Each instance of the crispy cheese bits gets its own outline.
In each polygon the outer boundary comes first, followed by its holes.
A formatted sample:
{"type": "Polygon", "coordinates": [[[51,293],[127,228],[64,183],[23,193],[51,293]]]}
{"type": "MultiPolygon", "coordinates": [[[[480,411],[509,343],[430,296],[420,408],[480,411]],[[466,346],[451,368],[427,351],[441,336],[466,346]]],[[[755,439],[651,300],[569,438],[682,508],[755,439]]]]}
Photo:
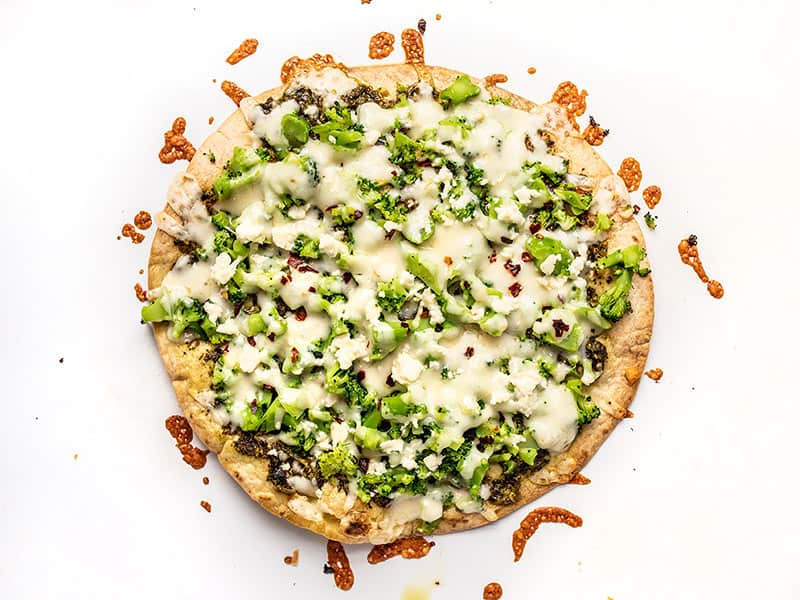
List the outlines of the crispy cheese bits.
{"type": "Polygon", "coordinates": [[[707,288],[712,297],[719,299],[724,295],[724,290],[721,283],[708,277],[704,269],[697,247],[697,237],[691,234],[688,238],[681,240],[678,246],[679,254],[683,263],[691,266],[702,282],[707,284],[707,288]]]}
{"type": "Polygon", "coordinates": [[[638,190],[642,180],[642,173],[640,164],[634,157],[627,157],[622,162],[617,174],[624,182],[628,191],[631,192],[638,190]]]}
{"type": "Polygon", "coordinates": [[[659,382],[663,375],[663,370],[660,368],[655,368],[645,372],[645,375],[654,381],[659,382]]]}
{"type": "Polygon", "coordinates": [[[500,73],[495,73],[497,74],[492,74],[485,77],[484,81],[486,86],[495,86],[500,83],[506,83],[508,80],[508,76],[500,73]]]}
{"type": "Polygon", "coordinates": [[[401,42],[405,55],[405,62],[409,64],[424,64],[424,45],[422,36],[418,30],[409,28],[404,30],[401,35],[401,42]]]}
{"type": "Polygon", "coordinates": [[[191,427],[185,417],[179,415],[175,415],[166,419],[165,424],[166,428],[169,432],[176,442],[176,446],[181,453],[184,461],[195,469],[201,469],[205,464],[208,450],[202,450],[191,445],[193,438],[193,433],[191,427]]]}
{"type": "Polygon", "coordinates": [[[395,36],[389,32],[382,31],[375,34],[370,38],[369,45],[369,58],[376,60],[382,59],[387,57],[393,52],[394,48],[395,36]]]}
{"type": "Polygon", "coordinates": [[[226,80],[222,82],[221,87],[222,91],[238,106],[240,105],[242,99],[251,95],[233,82],[226,80]]]}
{"type": "Polygon", "coordinates": [[[650,210],[654,209],[657,204],[661,201],[662,196],[662,192],[659,186],[652,185],[645,188],[642,193],[645,203],[650,210]]]}
{"type": "Polygon", "coordinates": [[[513,533],[512,540],[512,546],[514,553],[514,562],[519,561],[522,556],[527,542],[537,530],[540,525],[547,522],[554,523],[564,523],[574,528],[581,527],[583,522],[581,518],[567,510],[559,507],[542,507],[534,510],[527,515],[522,521],[519,528],[513,533]]]}
{"type": "Polygon", "coordinates": [[[127,223],[122,226],[121,232],[121,236],[129,238],[133,244],[140,244],[145,238],[144,234],[142,234],[136,230],[132,224],[127,223]]]}
{"type": "Polygon", "coordinates": [[[177,160],[191,160],[195,153],[195,147],[185,138],[186,120],[182,117],[176,117],[170,130],[164,133],[164,144],[159,153],[159,159],[162,163],[167,164],[173,163],[177,160]]]}
{"type": "Polygon", "coordinates": [[[496,582],[492,582],[487,584],[484,588],[483,593],[483,600],[500,600],[503,594],[503,590],[501,585],[496,582]]]}
{"type": "Polygon", "coordinates": [[[568,483],[576,485],[587,485],[591,483],[591,480],[587,477],[580,473],[576,473],[570,480],[568,483]]]}
{"type": "Polygon", "coordinates": [[[138,212],[134,218],[134,222],[135,226],[141,230],[145,230],[149,229],[152,225],[152,219],[151,214],[143,210],[138,212]]]}
{"type": "Polygon", "coordinates": [[[351,589],[354,583],[354,575],[344,548],[341,543],[332,540],[328,540],[327,545],[327,565],[332,571],[336,587],[345,591],[351,589]]]}
{"type": "Polygon", "coordinates": [[[406,559],[418,559],[427,556],[433,546],[435,546],[435,542],[427,540],[421,537],[399,539],[393,542],[374,546],[369,553],[367,559],[370,564],[377,564],[397,556],[401,556],[406,559]]]}
{"type": "Polygon", "coordinates": [[[596,121],[591,115],[589,116],[590,123],[583,131],[582,136],[591,146],[600,146],[603,142],[605,138],[611,132],[607,129],[603,129],[596,121]]]}
{"type": "Polygon", "coordinates": [[[259,43],[257,39],[251,38],[247,38],[227,57],[226,62],[232,65],[236,64],[256,52],[259,43]]]}
{"type": "Polygon", "coordinates": [[[586,110],[586,97],[589,93],[585,90],[578,91],[578,87],[573,83],[568,80],[559,84],[556,90],[553,94],[551,101],[561,106],[566,113],[569,120],[575,129],[579,129],[576,117],[584,114],[586,110]]]}

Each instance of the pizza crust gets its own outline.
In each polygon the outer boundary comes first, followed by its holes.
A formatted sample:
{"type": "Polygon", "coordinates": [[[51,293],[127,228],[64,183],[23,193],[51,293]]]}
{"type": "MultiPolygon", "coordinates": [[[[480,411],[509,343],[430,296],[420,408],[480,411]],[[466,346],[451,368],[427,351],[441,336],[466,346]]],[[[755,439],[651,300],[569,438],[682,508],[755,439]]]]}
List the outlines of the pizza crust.
{"type": "MultiPolygon", "coordinates": [[[[209,388],[211,363],[202,357],[212,348],[205,341],[179,345],[167,339],[167,323],[156,323],[153,329],[155,339],[181,409],[191,424],[196,435],[218,458],[222,466],[256,502],[273,514],[331,539],[347,543],[382,543],[415,533],[415,522],[396,526],[387,519],[387,510],[356,501],[351,507],[333,485],[324,485],[320,499],[283,493],[267,480],[267,460],[240,454],[233,445],[237,435],[223,429],[194,397],[209,388]]],[[[446,512],[436,532],[443,533],[465,530],[485,525],[518,509],[561,483],[567,482],[582,469],[624,416],[635,394],[639,380],[630,385],[624,374],[628,368],[643,373],[649,348],[654,312],[654,294],[651,276],[635,278],[629,298],[634,309],[600,338],[607,347],[608,356],[603,374],[590,388],[591,396],[601,410],[601,416],[582,428],[568,451],[552,458],[546,467],[521,483],[519,500],[514,505],[496,506],[489,504],[482,513],[463,514],[451,507],[446,512]]],[[[555,107],[549,127],[555,134],[556,149],[570,157],[571,172],[580,167],[580,173],[612,184],[615,190],[614,224],[608,235],[608,248],[623,247],[632,243],[645,247],[644,237],[629,208],[629,199],[624,187],[608,166],[571,126],[561,110],[555,107]]],[[[208,190],[237,145],[249,145],[253,138],[242,114],[238,109],[198,149],[187,170],[204,188],[208,190]],[[208,161],[208,152],[214,152],[216,163],[208,161]]],[[[443,68],[400,64],[350,68],[348,74],[372,86],[393,91],[397,83],[409,86],[421,80],[441,90],[462,73],[443,68]]],[[[153,241],[148,268],[148,284],[151,289],[158,287],[181,253],[171,236],[159,228],[153,241]]],[[[492,95],[506,97],[515,108],[529,110],[535,106],[532,102],[493,86],[492,95]]],[[[258,101],[281,96],[284,86],[256,95],[258,101]]]]}

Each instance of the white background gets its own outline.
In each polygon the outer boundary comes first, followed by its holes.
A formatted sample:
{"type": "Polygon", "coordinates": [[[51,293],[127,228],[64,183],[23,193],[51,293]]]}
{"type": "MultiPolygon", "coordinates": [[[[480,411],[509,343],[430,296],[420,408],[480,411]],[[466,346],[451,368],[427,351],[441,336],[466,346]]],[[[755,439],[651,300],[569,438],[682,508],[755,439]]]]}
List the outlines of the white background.
{"type": "Polygon", "coordinates": [[[531,541],[521,562],[512,563],[510,538],[524,512],[483,529],[440,538],[428,558],[369,566],[365,547],[348,549],[357,581],[347,598],[400,599],[409,587],[441,582],[430,598],[480,598],[484,583],[500,581],[508,599],[800,598],[797,444],[798,398],[798,158],[798,10],[796,2],[599,2],[503,2],[360,0],[238,3],[202,2],[40,3],[0,0],[0,197],[3,206],[2,345],[2,458],[0,462],[0,598],[317,598],[341,595],[323,572],[324,541],[266,514],[212,460],[200,473],[183,464],[163,422],[177,407],[147,327],[140,326],[133,288],[145,263],[153,231],[140,247],[115,237],[140,208],[154,212],[162,206],[167,182],[184,164],[165,166],[156,160],[164,132],[178,114],[187,117],[189,139],[198,144],[234,106],[211,80],[231,79],[253,93],[274,86],[284,59],[324,50],[351,64],[366,63],[369,35],[381,30],[399,32],[427,18],[427,61],[479,74],[508,73],[508,88],[534,99],[548,99],[558,82],[570,79],[589,90],[589,112],[613,131],[601,151],[613,167],[629,154],[641,160],[645,185],[659,184],[664,190],[657,231],[646,234],[656,283],[657,316],[649,366],[665,369],[661,384],[645,380],[633,405],[635,418],[624,422],[585,470],[592,485],[562,487],[536,504],[566,506],[585,518],[582,529],[545,525],[531,541]],[[695,232],[708,273],[725,284],[725,298],[714,301],[676,252],[678,240],[695,232]],[[232,68],[223,60],[243,38],[258,37],[258,53],[232,68]],[[297,569],[281,562],[295,547],[301,550],[297,569]],[[201,498],[214,505],[210,515],[200,508],[201,498]]]}

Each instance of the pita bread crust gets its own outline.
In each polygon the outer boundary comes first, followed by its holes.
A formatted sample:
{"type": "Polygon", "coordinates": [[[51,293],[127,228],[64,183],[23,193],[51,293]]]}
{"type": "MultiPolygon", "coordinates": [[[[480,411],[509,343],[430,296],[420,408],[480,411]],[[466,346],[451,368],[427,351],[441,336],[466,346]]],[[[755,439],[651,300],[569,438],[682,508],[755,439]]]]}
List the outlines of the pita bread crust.
{"type": "MultiPolygon", "coordinates": [[[[308,499],[298,494],[286,495],[267,480],[267,461],[240,454],[234,447],[236,435],[225,431],[194,397],[210,387],[211,363],[202,358],[211,346],[204,342],[179,345],[169,341],[165,322],[154,325],[154,336],[181,409],[191,424],[197,437],[217,456],[221,464],[252,498],[272,514],[331,539],[347,543],[383,543],[396,538],[415,534],[416,524],[412,522],[398,527],[386,522],[386,509],[357,502],[350,508],[331,485],[325,485],[320,499],[308,499]],[[302,516],[288,507],[293,500],[310,507],[302,516]]],[[[636,277],[629,297],[633,310],[600,338],[607,347],[608,356],[603,374],[590,388],[591,397],[601,409],[601,416],[583,428],[567,451],[552,458],[546,467],[521,483],[519,501],[507,506],[488,505],[482,513],[463,514],[453,508],[447,510],[435,533],[455,532],[482,526],[515,511],[561,483],[567,482],[581,470],[625,415],[638,387],[638,380],[630,385],[625,376],[626,368],[643,372],[649,348],[654,314],[654,291],[651,277],[636,277]]],[[[252,137],[241,111],[236,110],[198,149],[187,171],[197,179],[203,189],[208,189],[231,155],[234,146],[251,144],[252,137]],[[217,158],[213,165],[206,156],[211,150],[217,158]]],[[[348,74],[374,87],[394,91],[396,84],[410,85],[422,80],[441,90],[462,73],[440,67],[399,64],[349,68],[348,74]]],[[[570,125],[560,108],[552,106],[552,116],[548,126],[555,135],[556,149],[570,157],[571,171],[579,167],[579,173],[597,180],[616,177],[610,168],[570,125]]],[[[609,249],[636,243],[645,247],[644,237],[630,210],[620,210],[629,205],[628,195],[619,181],[613,225],[608,238],[609,249]]],[[[151,289],[158,287],[181,254],[172,237],[160,229],[154,238],[148,268],[148,282],[151,289]]],[[[533,103],[500,88],[491,87],[493,95],[507,98],[513,106],[525,110],[535,108],[533,103]]],[[[283,86],[265,92],[255,97],[258,102],[283,94],[283,86]]]]}

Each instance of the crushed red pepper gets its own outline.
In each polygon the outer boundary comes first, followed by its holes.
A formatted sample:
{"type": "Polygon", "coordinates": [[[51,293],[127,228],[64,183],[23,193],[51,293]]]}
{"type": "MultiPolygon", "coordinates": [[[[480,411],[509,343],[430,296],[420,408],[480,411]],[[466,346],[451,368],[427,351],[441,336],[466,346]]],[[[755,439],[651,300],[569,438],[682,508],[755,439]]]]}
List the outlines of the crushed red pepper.
{"type": "Polygon", "coordinates": [[[587,477],[580,473],[576,473],[570,480],[568,483],[576,485],[587,485],[591,483],[591,480],[587,477]]]}
{"type": "Polygon", "coordinates": [[[704,269],[697,247],[697,237],[691,234],[688,238],[681,240],[678,246],[678,250],[683,263],[691,266],[702,282],[707,284],[707,289],[713,298],[720,299],[724,294],[724,289],[721,283],[708,277],[704,269]]]}
{"type": "Polygon", "coordinates": [[[134,287],[135,294],[137,299],[141,302],[145,302],[147,299],[147,291],[143,289],[143,287],[137,282],[134,287]]]}
{"type": "Polygon", "coordinates": [[[145,230],[149,229],[152,225],[152,219],[151,214],[143,210],[138,212],[134,218],[134,222],[135,226],[141,230],[145,230]]]}
{"type": "Polygon", "coordinates": [[[642,179],[642,173],[640,164],[634,157],[626,157],[621,164],[617,174],[618,174],[625,184],[628,191],[631,192],[638,190],[642,179]]]}
{"type": "Polygon", "coordinates": [[[259,43],[257,39],[249,38],[241,42],[241,44],[227,57],[226,62],[232,65],[234,65],[256,52],[259,43]]]}
{"type": "Polygon", "coordinates": [[[429,541],[422,537],[407,538],[399,539],[391,543],[376,545],[370,550],[367,559],[370,564],[377,564],[397,556],[401,556],[406,559],[418,559],[427,556],[433,546],[435,546],[435,542],[429,541]]]}
{"type": "Polygon", "coordinates": [[[249,97],[251,95],[232,81],[226,80],[222,82],[221,87],[222,91],[238,106],[245,97],[249,97]]]}
{"type": "Polygon", "coordinates": [[[122,237],[126,237],[130,239],[133,244],[138,244],[142,242],[145,238],[145,236],[136,230],[133,225],[129,223],[125,223],[121,229],[121,233],[122,237]]]}
{"type": "Polygon", "coordinates": [[[370,59],[374,59],[376,60],[388,57],[394,50],[395,36],[389,32],[383,31],[375,34],[370,38],[369,45],[369,51],[368,55],[370,59]]]}
{"type": "Polygon", "coordinates": [[[657,382],[662,378],[663,374],[663,370],[660,368],[657,368],[646,371],[645,373],[649,378],[657,382]]]}
{"type": "Polygon", "coordinates": [[[512,548],[514,552],[514,562],[519,561],[522,556],[527,542],[536,531],[541,524],[546,522],[559,523],[564,523],[574,528],[582,526],[583,521],[580,517],[560,507],[542,507],[534,510],[527,515],[522,521],[519,528],[514,531],[512,538],[512,548]]]}
{"type": "Polygon", "coordinates": [[[182,454],[184,461],[195,469],[201,469],[205,464],[209,450],[202,450],[191,445],[193,438],[193,433],[191,427],[185,417],[178,415],[174,415],[166,419],[165,424],[166,428],[169,432],[176,442],[176,446],[182,454]]]}
{"type": "Polygon", "coordinates": [[[159,153],[159,160],[165,164],[170,164],[178,160],[191,160],[195,153],[195,147],[188,141],[184,135],[186,128],[186,120],[182,117],[176,117],[170,130],[164,133],[164,144],[159,153]]]}
{"type": "Polygon", "coordinates": [[[424,64],[424,45],[422,37],[418,30],[409,28],[404,30],[401,35],[401,42],[405,55],[405,62],[409,64],[424,64]]]}
{"type": "Polygon", "coordinates": [[[210,513],[212,508],[210,502],[204,500],[200,502],[201,507],[207,512],[210,513]]]}
{"type": "Polygon", "coordinates": [[[642,193],[645,202],[649,209],[654,209],[657,204],[661,201],[662,195],[662,190],[657,186],[653,185],[645,188],[642,193]]]}
{"type": "Polygon", "coordinates": [[[327,565],[333,572],[336,587],[345,591],[351,589],[354,583],[354,575],[344,548],[341,543],[332,540],[328,540],[327,545],[327,565]]]}
{"type": "Polygon", "coordinates": [[[518,283],[520,282],[514,282],[513,284],[508,287],[508,289],[510,293],[513,297],[517,297],[521,292],[522,290],[522,286],[518,283]]]}
{"type": "Polygon", "coordinates": [[[583,131],[582,136],[591,146],[599,146],[604,142],[605,137],[609,135],[610,130],[604,129],[596,122],[594,118],[590,114],[590,123],[583,131]]]}
{"type": "Polygon", "coordinates": [[[586,97],[589,93],[585,90],[578,91],[578,87],[570,81],[566,81],[559,84],[556,90],[553,94],[551,101],[561,106],[565,111],[569,120],[575,129],[579,129],[576,117],[583,115],[586,109],[586,97]]]}
{"type": "Polygon", "coordinates": [[[484,81],[485,81],[486,86],[495,86],[499,83],[504,83],[508,81],[508,76],[500,73],[492,74],[485,77],[484,81]]]}
{"type": "Polygon", "coordinates": [[[487,584],[484,588],[483,593],[483,600],[500,600],[503,594],[503,590],[501,584],[496,582],[492,582],[487,584]]]}

